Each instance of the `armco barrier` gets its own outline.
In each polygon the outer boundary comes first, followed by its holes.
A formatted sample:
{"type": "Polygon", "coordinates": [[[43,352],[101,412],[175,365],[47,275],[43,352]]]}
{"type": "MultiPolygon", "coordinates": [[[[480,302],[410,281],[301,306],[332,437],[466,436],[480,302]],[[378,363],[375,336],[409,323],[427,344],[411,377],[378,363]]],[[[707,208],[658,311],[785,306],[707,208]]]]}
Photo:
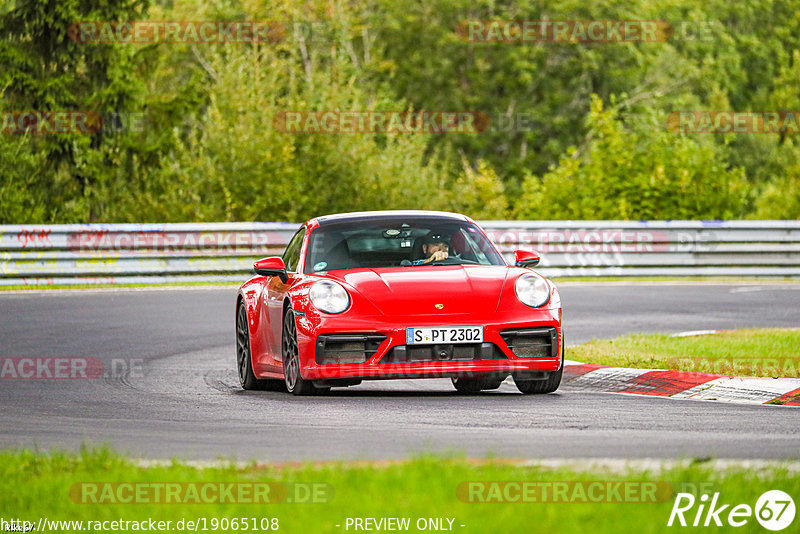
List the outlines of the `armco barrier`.
{"type": "MultiPolygon", "coordinates": [[[[197,224],[154,224],[16,225],[0,226],[1,285],[99,284],[188,281],[237,282],[246,279],[256,258],[280,254],[299,224],[295,223],[203,223],[197,224]]],[[[555,277],[593,276],[665,276],[702,275],[791,277],[800,276],[800,221],[488,221],[480,223],[509,260],[516,249],[536,250],[543,256],[538,272],[555,277]]]]}

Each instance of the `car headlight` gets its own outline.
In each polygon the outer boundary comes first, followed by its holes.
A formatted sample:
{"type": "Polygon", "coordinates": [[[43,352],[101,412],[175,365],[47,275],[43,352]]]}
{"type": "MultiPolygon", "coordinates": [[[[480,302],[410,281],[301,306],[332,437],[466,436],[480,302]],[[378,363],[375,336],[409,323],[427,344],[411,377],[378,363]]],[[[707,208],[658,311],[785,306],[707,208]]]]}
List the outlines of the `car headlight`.
{"type": "Polygon", "coordinates": [[[335,282],[327,280],[321,280],[311,286],[309,294],[312,304],[320,311],[331,314],[337,314],[343,312],[349,307],[350,299],[346,290],[339,284],[335,282]]]}
{"type": "Polygon", "coordinates": [[[524,274],[518,278],[515,284],[515,291],[518,298],[523,304],[533,307],[540,307],[548,302],[550,294],[550,289],[546,280],[540,275],[533,273],[524,274]]]}

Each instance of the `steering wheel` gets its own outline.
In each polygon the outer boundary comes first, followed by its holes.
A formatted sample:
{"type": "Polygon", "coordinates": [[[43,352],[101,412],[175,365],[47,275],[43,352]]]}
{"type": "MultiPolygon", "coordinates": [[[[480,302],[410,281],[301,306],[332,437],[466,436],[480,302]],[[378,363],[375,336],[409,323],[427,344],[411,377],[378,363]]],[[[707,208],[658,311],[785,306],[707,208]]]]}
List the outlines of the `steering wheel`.
{"type": "Polygon", "coordinates": [[[466,259],[453,256],[451,256],[443,260],[439,260],[433,261],[426,265],[455,265],[472,264],[476,264],[479,262],[466,259]]]}

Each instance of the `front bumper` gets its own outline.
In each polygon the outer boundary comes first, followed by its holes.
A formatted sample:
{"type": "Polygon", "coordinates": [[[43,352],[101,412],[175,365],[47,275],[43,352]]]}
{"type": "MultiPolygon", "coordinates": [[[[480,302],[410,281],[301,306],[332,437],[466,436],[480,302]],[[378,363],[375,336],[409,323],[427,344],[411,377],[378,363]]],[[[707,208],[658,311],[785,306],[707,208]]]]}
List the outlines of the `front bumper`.
{"type": "Polygon", "coordinates": [[[462,316],[422,315],[391,317],[378,316],[355,319],[339,316],[316,316],[296,317],[302,377],[308,380],[425,378],[457,377],[512,374],[536,376],[546,372],[556,371],[561,367],[563,338],[560,319],[560,309],[532,309],[527,313],[496,313],[484,315],[471,314],[462,316]],[[442,354],[442,359],[435,357],[435,361],[402,361],[420,358],[396,357],[406,352],[406,327],[483,325],[483,344],[472,349],[473,357],[469,357],[470,352],[465,346],[451,345],[437,345],[434,352],[442,354]],[[517,357],[500,333],[527,329],[555,329],[553,350],[549,354],[533,357],[517,357]],[[319,354],[320,341],[327,342],[342,334],[352,334],[351,342],[361,336],[369,339],[369,350],[359,363],[345,358],[336,361],[341,363],[322,363],[319,354]]]}

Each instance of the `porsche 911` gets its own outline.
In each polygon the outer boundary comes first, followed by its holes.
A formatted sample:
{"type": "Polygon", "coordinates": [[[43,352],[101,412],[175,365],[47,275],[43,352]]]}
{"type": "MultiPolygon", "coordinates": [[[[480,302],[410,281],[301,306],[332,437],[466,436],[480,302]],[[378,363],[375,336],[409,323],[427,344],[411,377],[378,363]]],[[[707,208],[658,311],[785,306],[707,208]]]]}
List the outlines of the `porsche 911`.
{"type": "Polygon", "coordinates": [[[284,390],[296,395],[324,394],[333,387],[355,386],[365,380],[387,379],[450,378],[456,391],[464,394],[496,389],[511,375],[518,390],[526,395],[555,392],[561,381],[564,351],[561,300],[554,283],[530,269],[539,263],[539,256],[531,251],[516,250],[512,266],[485,233],[471,218],[454,213],[419,211],[382,211],[328,215],[314,218],[301,225],[281,256],[263,258],[254,263],[254,275],[239,288],[236,303],[236,346],[238,375],[243,389],[284,390]]]}

